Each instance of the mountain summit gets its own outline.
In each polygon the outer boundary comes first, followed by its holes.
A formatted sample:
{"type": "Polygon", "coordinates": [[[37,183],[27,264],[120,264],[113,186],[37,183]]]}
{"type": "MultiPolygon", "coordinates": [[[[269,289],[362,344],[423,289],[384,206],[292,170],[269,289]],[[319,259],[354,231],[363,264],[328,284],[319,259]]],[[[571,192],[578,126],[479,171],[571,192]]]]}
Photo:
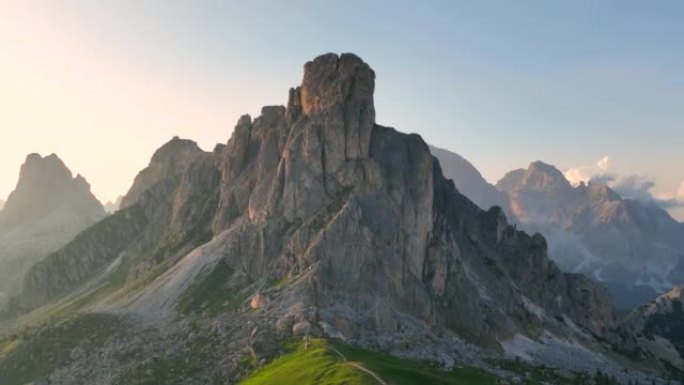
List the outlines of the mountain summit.
{"type": "Polygon", "coordinates": [[[52,214],[58,210],[70,211],[75,215],[89,218],[103,216],[102,207],[99,201],[91,194],[88,182],[80,174],[73,178],[71,172],[56,154],[52,154],[43,158],[38,154],[29,154],[21,167],[19,179],[15,189],[9,196],[3,210],[0,214],[0,228],[15,226],[45,217],[52,214]]]}
{"type": "Polygon", "coordinates": [[[605,336],[616,324],[607,292],[583,276],[563,273],[548,259],[544,237],[530,236],[509,225],[500,208],[484,211],[462,195],[446,177],[422,138],[376,124],[373,98],[375,73],[355,54],[326,54],[306,64],[301,86],[290,90],[287,106],[265,106],[259,117],[242,116],[227,144],[217,145],[213,152],[204,152],[192,141],[175,138],[159,149],[122,200],[122,209],[77,236],[73,241],[31,269],[17,303],[28,309],[58,303],[90,313],[104,312],[143,322],[139,330],[131,326],[102,349],[128,358],[107,365],[107,354],[73,358],[54,378],[67,382],[94,377],[93,368],[106,364],[112,377],[147,372],[148,359],[135,359],[137,350],[166,352],[187,363],[191,360],[181,347],[196,333],[212,333],[213,344],[199,362],[192,362],[203,376],[236,376],[246,350],[256,361],[270,358],[279,351],[279,341],[304,336],[336,338],[358,345],[448,364],[473,359],[472,352],[506,353],[570,368],[622,369],[600,353],[604,348],[594,336],[605,336]],[[151,333],[150,324],[165,338],[138,337],[135,333],[151,333]],[[537,352],[550,346],[564,346],[550,354],[537,352]],[[89,359],[105,360],[94,365],[89,359]]]}
{"type": "Polygon", "coordinates": [[[104,217],[103,207],[91,193],[89,183],[81,176],[72,177],[72,173],[55,154],[43,157],[37,154],[29,154],[21,168],[18,182],[15,189],[9,196],[4,208],[0,213],[0,293],[12,293],[17,291],[22,278],[28,268],[72,239],[76,234],[104,217]]]}

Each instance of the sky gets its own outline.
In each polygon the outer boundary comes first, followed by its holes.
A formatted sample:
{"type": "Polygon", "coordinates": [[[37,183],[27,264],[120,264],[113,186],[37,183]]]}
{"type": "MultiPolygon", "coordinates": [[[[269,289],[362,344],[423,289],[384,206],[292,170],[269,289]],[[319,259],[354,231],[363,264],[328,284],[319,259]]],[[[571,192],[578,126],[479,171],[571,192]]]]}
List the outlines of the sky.
{"type": "Polygon", "coordinates": [[[154,1],[150,0],[74,1],[0,0],[0,199],[4,199],[16,184],[19,168],[28,153],[58,154],[74,173],[83,174],[103,203],[125,193],[139,170],[146,166],[154,150],[176,135],[195,140],[206,150],[227,141],[239,116],[246,113],[256,116],[263,105],[286,104],[288,88],[300,84],[303,63],[325,52],[355,52],[376,70],[376,116],[378,123],[421,134],[427,142],[456,152],[472,162],[491,183],[509,171],[539,160],[555,165],[573,180],[608,175],[615,186],[628,185],[666,205],[677,218],[684,219],[684,77],[684,1],[486,1],[398,1],[350,0],[154,1]]]}

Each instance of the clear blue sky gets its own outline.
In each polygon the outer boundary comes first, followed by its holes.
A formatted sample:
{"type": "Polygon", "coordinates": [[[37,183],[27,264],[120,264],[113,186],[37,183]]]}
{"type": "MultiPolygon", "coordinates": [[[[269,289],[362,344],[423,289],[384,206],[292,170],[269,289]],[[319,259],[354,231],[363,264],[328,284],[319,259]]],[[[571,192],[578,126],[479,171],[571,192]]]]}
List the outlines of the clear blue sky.
{"type": "MultiPolygon", "coordinates": [[[[50,122],[22,123],[21,131],[35,137],[52,137],[50,132],[76,130],[69,138],[92,148],[81,156],[70,153],[79,150],[56,139],[35,145],[36,151],[51,152],[50,145],[74,170],[83,173],[104,201],[124,192],[156,147],[175,134],[196,139],[207,149],[227,139],[240,113],[256,114],[264,104],[285,104],[288,87],[299,84],[303,63],[324,52],[355,52],[375,69],[377,122],[422,135],[427,141],[460,153],[478,167],[487,179],[494,182],[509,170],[540,159],[564,169],[591,165],[609,155],[614,173],[643,175],[656,181],[654,193],[674,197],[684,178],[684,2],[678,1],[319,1],[54,1],[36,2],[0,0],[0,23],[14,21],[0,50],[14,44],[15,66],[13,80],[29,59],[38,70],[21,72],[29,78],[37,71],[50,78],[48,67],[58,63],[54,76],[71,71],[72,80],[51,86],[56,98],[64,88],[75,94],[68,99],[71,112],[50,114],[50,122]],[[97,111],[93,116],[73,118],[86,105],[97,111]],[[96,170],[122,168],[103,179],[96,170]],[[128,154],[122,155],[120,145],[130,144],[128,154]],[[102,76],[125,80],[103,83],[102,76]]],[[[34,142],[28,137],[25,145],[0,143],[1,160],[6,166],[0,178],[15,183],[15,171],[34,142]]],[[[11,131],[23,115],[0,122],[1,130],[11,131]]],[[[20,106],[9,90],[3,97],[20,106]]],[[[1,184],[0,197],[12,188],[1,184]]],[[[31,79],[40,90],[42,80],[31,79]]]]}

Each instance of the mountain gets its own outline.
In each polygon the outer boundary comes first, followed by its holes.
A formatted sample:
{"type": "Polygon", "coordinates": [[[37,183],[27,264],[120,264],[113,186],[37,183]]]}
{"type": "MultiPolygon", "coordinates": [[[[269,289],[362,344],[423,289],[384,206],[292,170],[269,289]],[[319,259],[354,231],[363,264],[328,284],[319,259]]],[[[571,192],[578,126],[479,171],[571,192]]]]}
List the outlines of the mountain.
{"type": "MultiPolygon", "coordinates": [[[[634,344],[632,351],[637,354],[644,354],[643,346],[647,344],[651,351],[658,351],[661,360],[668,362],[681,361],[684,356],[684,302],[683,293],[684,287],[676,286],[670,291],[658,297],[654,300],[636,309],[628,315],[622,323],[622,328],[629,331],[633,335],[641,335],[646,343],[634,344]]],[[[684,373],[680,372],[678,378],[684,378],[684,373]]]]}
{"type": "Polygon", "coordinates": [[[114,202],[110,201],[109,200],[106,204],[105,202],[104,208],[105,212],[110,214],[115,212],[121,207],[122,199],[123,201],[123,196],[119,196],[114,202]]]}
{"type": "MultiPolygon", "coordinates": [[[[70,243],[31,268],[25,279],[23,292],[12,299],[12,310],[26,312],[14,325],[32,325],[17,337],[6,337],[4,358],[0,358],[0,376],[10,382],[131,384],[148,383],[259,383],[255,370],[281,355],[269,368],[278,372],[278,364],[298,358],[287,354],[292,339],[304,340],[298,351],[307,351],[310,337],[315,339],[311,348],[320,349],[320,339],[333,339],[377,363],[389,361],[366,352],[379,351],[414,360],[430,361],[441,367],[476,366],[492,377],[517,375],[497,362],[516,357],[530,365],[545,364],[568,371],[606,371],[622,380],[644,378],[643,369],[662,369],[660,362],[632,361],[618,354],[607,342],[617,326],[607,291],[581,275],[561,272],[548,258],[545,239],[539,235],[530,236],[508,224],[501,208],[481,209],[456,189],[419,135],[402,133],[375,123],[373,69],[353,54],[326,54],[306,63],[301,86],[290,90],[287,106],[267,106],[255,120],[247,115],[240,118],[229,141],[208,153],[189,140],[174,138],[155,152],[148,167],[140,172],[122,202],[121,209],[80,233],[70,243]]],[[[347,361],[335,344],[315,356],[347,361]]],[[[368,367],[351,366],[383,380],[368,367]]]]}
{"type": "Polygon", "coordinates": [[[631,309],[654,298],[657,294],[669,290],[673,284],[682,283],[682,262],[684,258],[684,226],[670,217],[666,211],[656,206],[629,199],[625,199],[605,185],[597,183],[581,184],[575,187],[570,184],[559,170],[541,162],[533,162],[528,168],[511,171],[496,184],[497,188],[507,193],[511,210],[516,219],[525,230],[543,233],[549,243],[550,255],[561,268],[566,271],[585,273],[608,287],[618,308],[631,309]]]}
{"type": "Polygon", "coordinates": [[[0,210],[2,210],[4,208],[5,202],[4,200],[0,199],[0,210]]]}
{"type": "Polygon", "coordinates": [[[445,177],[454,181],[455,186],[461,194],[465,195],[481,208],[487,210],[494,206],[500,206],[506,215],[510,217],[510,210],[507,195],[485,180],[480,173],[469,161],[457,154],[434,146],[430,146],[430,150],[432,154],[439,162],[445,177]]]}
{"type": "Polygon", "coordinates": [[[19,290],[24,275],[29,268],[48,254],[67,244],[75,235],[104,217],[104,212],[101,205],[90,192],[90,187],[82,176],[73,177],[70,171],[55,154],[43,157],[37,154],[29,154],[21,168],[19,179],[15,189],[9,196],[4,208],[0,213],[0,293],[13,294],[19,290]]]}

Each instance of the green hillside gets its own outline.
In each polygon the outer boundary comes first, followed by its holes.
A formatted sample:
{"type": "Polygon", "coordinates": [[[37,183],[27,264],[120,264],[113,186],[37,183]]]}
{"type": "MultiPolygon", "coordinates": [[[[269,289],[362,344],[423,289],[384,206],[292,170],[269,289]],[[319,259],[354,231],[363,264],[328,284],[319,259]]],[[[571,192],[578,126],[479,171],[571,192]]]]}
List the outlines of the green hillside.
{"type": "Polygon", "coordinates": [[[423,384],[446,385],[482,385],[497,384],[497,379],[492,375],[472,368],[461,368],[450,371],[443,371],[426,364],[400,359],[387,355],[354,348],[330,341],[317,339],[311,341],[307,349],[304,343],[292,343],[288,352],[254,373],[239,384],[244,385],[263,385],[268,384],[291,385],[313,384],[330,385],[366,385],[389,384],[404,385],[423,384]]]}

